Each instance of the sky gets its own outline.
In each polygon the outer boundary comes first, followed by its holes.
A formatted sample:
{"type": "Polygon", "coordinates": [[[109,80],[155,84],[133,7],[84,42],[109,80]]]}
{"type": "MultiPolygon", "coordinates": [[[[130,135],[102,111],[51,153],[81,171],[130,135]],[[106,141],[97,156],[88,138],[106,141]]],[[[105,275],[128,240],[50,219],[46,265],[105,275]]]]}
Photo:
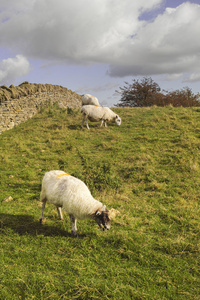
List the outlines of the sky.
{"type": "Polygon", "coordinates": [[[200,0],[183,1],[179,0],[58,0],[0,0],[0,85],[18,85],[26,80],[32,83],[46,83],[64,86],[80,94],[88,93],[97,97],[101,105],[113,106],[120,102],[120,94],[116,92],[127,82],[131,83],[133,79],[140,80],[144,77],[151,77],[164,90],[171,91],[188,87],[196,94],[200,91],[200,0]]]}

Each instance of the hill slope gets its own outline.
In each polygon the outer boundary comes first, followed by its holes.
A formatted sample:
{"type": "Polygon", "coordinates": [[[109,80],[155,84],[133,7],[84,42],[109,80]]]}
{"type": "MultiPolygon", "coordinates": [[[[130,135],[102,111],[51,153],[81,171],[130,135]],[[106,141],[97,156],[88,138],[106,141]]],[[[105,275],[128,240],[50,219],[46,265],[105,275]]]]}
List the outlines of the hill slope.
{"type": "Polygon", "coordinates": [[[200,112],[194,108],[149,108],[115,109],[122,119],[122,126],[111,125],[107,128],[98,128],[96,124],[91,125],[91,131],[80,129],[81,116],[79,111],[69,109],[63,110],[55,106],[44,110],[28,121],[0,135],[1,196],[0,213],[1,230],[0,271],[0,299],[22,299],[20,298],[53,299],[198,299],[200,279],[199,274],[199,243],[200,223],[199,204],[200,192],[199,188],[200,178],[200,112]],[[52,169],[62,169],[86,182],[95,197],[107,205],[120,211],[120,215],[112,223],[111,230],[103,234],[92,221],[78,221],[78,236],[75,240],[69,236],[70,228],[68,216],[65,216],[66,222],[59,221],[54,207],[49,204],[45,211],[45,225],[39,225],[40,210],[39,199],[41,181],[45,172],[52,169]]]}

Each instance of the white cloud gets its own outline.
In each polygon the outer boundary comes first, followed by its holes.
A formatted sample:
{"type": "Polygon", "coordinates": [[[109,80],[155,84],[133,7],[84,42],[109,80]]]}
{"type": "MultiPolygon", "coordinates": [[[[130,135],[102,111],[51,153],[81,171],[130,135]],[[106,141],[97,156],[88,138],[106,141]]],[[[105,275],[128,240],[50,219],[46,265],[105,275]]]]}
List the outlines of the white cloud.
{"type": "Polygon", "coordinates": [[[166,80],[168,81],[172,81],[177,80],[181,78],[183,74],[181,73],[176,73],[178,74],[174,73],[172,74],[170,74],[166,76],[166,80]]]}
{"type": "Polygon", "coordinates": [[[175,8],[168,8],[151,21],[140,20],[140,16],[146,11],[150,11],[162,5],[163,0],[128,0],[124,1],[118,0],[56,0],[22,0],[18,1],[10,0],[3,0],[1,4],[0,19],[2,23],[0,29],[0,46],[9,48],[27,57],[65,63],[88,64],[97,63],[110,64],[108,75],[115,76],[166,74],[170,79],[186,72],[196,74],[200,67],[200,41],[199,37],[200,29],[200,5],[186,2],[175,8]]]}
{"type": "Polygon", "coordinates": [[[184,81],[187,82],[195,82],[200,81],[200,73],[196,72],[198,73],[193,73],[188,76],[184,81]]]}
{"type": "Polygon", "coordinates": [[[30,66],[28,60],[22,55],[18,55],[14,58],[11,58],[5,59],[0,62],[0,84],[10,84],[14,82],[16,78],[27,75],[28,74],[30,70],[30,66]]]}
{"type": "Polygon", "coordinates": [[[9,4],[6,8],[6,1],[3,8],[4,20],[7,12],[9,18],[1,24],[0,33],[2,45],[11,47],[21,51],[26,55],[37,58],[58,59],[65,59],[69,61],[80,63],[100,62],[109,63],[116,60],[124,55],[124,43],[132,34],[136,33],[143,23],[138,21],[138,17],[143,11],[151,9],[163,1],[161,0],[142,0],[136,1],[128,0],[124,1],[118,0],[75,0],[71,1],[61,0],[35,0],[32,5],[29,0],[25,1],[21,0],[18,8],[15,0],[8,0],[9,4]],[[26,10],[21,9],[23,3],[26,10]],[[13,3],[15,9],[11,9],[13,3]]]}
{"type": "Polygon", "coordinates": [[[117,64],[113,64],[110,69],[110,75],[115,76],[136,75],[169,74],[174,74],[195,71],[200,68],[200,62],[199,58],[200,52],[200,41],[198,38],[200,31],[200,5],[192,4],[188,2],[183,4],[175,9],[166,10],[164,14],[160,15],[152,22],[147,24],[138,30],[137,34],[130,45],[128,41],[126,45],[127,54],[124,59],[123,63],[117,64]]]}

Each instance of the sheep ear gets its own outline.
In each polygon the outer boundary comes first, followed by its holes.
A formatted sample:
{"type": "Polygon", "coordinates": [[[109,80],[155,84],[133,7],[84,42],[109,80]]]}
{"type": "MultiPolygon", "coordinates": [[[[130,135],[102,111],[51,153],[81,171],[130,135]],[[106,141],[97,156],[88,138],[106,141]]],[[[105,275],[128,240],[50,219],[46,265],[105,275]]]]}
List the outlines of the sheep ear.
{"type": "Polygon", "coordinates": [[[98,209],[96,212],[96,216],[102,215],[101,214],[101,213],[98,209]]]}

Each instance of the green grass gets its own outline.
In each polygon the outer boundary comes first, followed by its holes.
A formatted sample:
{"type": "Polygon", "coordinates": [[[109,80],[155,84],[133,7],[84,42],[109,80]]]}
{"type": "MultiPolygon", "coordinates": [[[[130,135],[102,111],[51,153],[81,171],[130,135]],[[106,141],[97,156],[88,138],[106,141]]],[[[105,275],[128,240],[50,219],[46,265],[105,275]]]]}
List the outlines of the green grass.
{"type": "Polygon", "coordinates": [[[55,106],[40,113],[28,121],[0,135],[0,271],[0,299],[159,299],[199,299],[200,283],[199,265],[200,217],[199,205],[200,193],[200,113],[197,108],[180,108],[164,107],[115,109],[122,119],[122,125],[118,127],[110,124],[107,128],[100,128],[93,123],[90,130],[80,128],[81,116],[80,111],[62,110],[55,106]],[[78,235],[75,239],[70,236],[69,218],[65,214],[65,221],[59,221],[55,207],[48,203],[44,213],[44,225],[39,224],[41,209],[39,201],[41,182],[45,172],[53,169],[61,169],[83,180],[89,187],[94,197],[106,204],[109,209],[114,208],[121,212],[112,222],[111,230],[107,232],[100,231],[97,225],[90,220],[78,221],[78,235]],[[10,201],[1,201],[10,196],[14,199],[10,201]]]}

